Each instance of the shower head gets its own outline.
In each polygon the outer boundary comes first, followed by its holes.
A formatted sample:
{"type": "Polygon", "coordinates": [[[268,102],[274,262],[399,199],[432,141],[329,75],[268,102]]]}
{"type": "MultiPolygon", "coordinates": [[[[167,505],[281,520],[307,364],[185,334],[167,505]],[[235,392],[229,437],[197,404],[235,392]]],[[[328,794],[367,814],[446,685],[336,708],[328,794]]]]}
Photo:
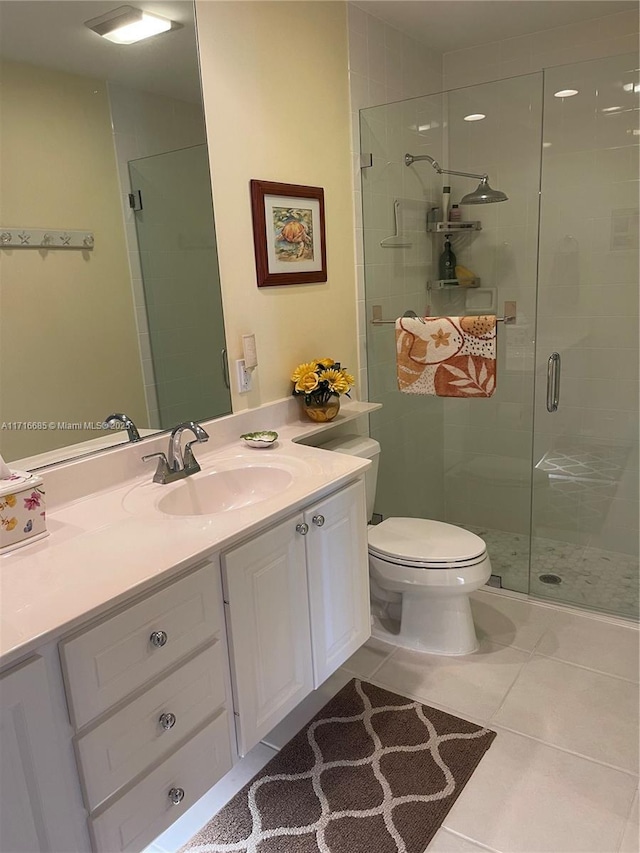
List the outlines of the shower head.
{"type": "Polygon", "coordinates": [[[426,160],[435,169],[438,174],[448,174],[465,177],[480,179],[480,183],[475,191],[469,193],[460,200],[460,205],[481,204],[498,202],[508,200],[508,196],[501,191],[492,189],[488,183],[488,175],[484,174],[483,175],[452,170],[443,169],[436,160],[428,155],[413,155],[407,152],[404,157],[405,166],[410,166],[417,161],[426,160]]]}
{"type": "Polygon", "coordinates": [[[460,201],[460,205],[484,204],[504,201],[508,200],[507,195],[499,190],[495,190],[489,186],[487,176],[484,176],[475,190],[465,195],[460,201]]]}

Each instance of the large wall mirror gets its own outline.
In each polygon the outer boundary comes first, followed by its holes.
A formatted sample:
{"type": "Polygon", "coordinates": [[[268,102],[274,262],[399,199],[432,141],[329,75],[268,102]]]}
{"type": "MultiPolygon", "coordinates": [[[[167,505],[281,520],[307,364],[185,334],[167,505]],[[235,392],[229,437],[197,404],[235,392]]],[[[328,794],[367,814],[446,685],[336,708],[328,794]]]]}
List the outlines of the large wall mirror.
{"type": "Polygon", "coordinates": [[[104,421],[111,413],[127,413],[143,437],[186,420],[204,420],[231,412],[231,401],[224,361],[225,342],[209,171],[192,1],[131,3],[171,20],[180,26],[137,44],[120,45],[102,38],[84,24],[120,6],[119,1],[1,0],[0,7],[0,321],[0,451],[5,460],[32,469],[129,440],[120,423],[104,430],[104,421]],[[29,245],[14,246],[17,234],[31,235],[29,245]],[[56,244],[66,232],[75,234],[70,246],[56,244]],[[92,234],[94,244],[82,242],[83,233],[92,234]]]}

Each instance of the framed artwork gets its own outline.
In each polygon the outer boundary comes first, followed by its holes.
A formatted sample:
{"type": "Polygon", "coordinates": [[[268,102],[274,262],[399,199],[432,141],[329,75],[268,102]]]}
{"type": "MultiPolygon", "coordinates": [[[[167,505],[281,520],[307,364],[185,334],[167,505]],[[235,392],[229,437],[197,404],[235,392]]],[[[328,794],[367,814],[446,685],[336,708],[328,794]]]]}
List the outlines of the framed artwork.
{"type": "Polygon", "coordinates": [[[253,231],[258,287],[268,286],[323,282],[327,281],[325,233],[324,193],[322,188],[254,180],[250,181],[253,224],[253,231]]]}

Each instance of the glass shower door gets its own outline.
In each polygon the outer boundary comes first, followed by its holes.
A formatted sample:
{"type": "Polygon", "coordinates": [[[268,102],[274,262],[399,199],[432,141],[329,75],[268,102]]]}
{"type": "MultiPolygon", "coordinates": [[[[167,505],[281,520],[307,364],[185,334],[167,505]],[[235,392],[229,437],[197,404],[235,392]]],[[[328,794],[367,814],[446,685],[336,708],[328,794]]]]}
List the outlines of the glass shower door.
{"type": "Polygon", "coordinates": [[[630,617],[638,617],[638,141],[638,59],[633,54],[545,70],[537,326],[530,593],[538,596],[630,617]]]}
{"type": "Polygon", "coordinates": [[[203,420],[229,413],[231,409],[230,394],[221,361],[221,352],[226,347],[207,150],[205,144],[129,161],[132,192],[140,194],[142,208],[135,213],[136,230],[140,252],[146,313],[158,408],[154,414],[159,428],[166,429],[186,420],[203,420]]]}
{"type": "Polygon", "coordinates": [[[534,353],[542,104],[542,73],[535,73],[361,110],[361,152],[372,155],[373,165],[362,170],[365,295],[369,400],[381,402],[384,408],[371,414],[371,434],[382,444],[375,511],[383,516],[423,517],[459,525],[483,537],[490,552],[495,584],[522,593],[528,592],[531,501],[531,457],[534,381],[534,353]],[[516,303],[517,323],[498,327],[496,392],[491,398],[464,399],[401,393],[397,384],[394,320],[408,311],[435,316],[504,315],[506,302],[516,303]],[[458,262],[478,276],[478,287],[439,286],[439,259],[446,235],[427,228],[427,214],[442,203],[443,184],[450,185],[453,204],[476,187],[477,182],[461,176],[440,175],[424,160],[407,167],[404,154],[433,156],[446,169],[490,175],[490,184],[509,195],[506,203],[463,206],[463,220],[481,222],[481,229],[451,235],[458,262]],[[485,118],[469,122],[470,115],[485,118]]]}

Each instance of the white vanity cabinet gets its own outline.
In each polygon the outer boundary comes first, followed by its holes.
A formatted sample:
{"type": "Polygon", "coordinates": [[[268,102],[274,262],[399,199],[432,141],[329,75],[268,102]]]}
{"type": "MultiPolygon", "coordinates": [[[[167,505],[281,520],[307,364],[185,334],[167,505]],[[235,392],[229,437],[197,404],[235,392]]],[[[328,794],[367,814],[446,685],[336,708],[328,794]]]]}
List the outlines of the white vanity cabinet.
{"type": "Polygon", "coordinates": [[[222,777],[232,767],[231,732],[227,702],[228,665],[218,563],[207,562],[182,577],[63,640],[59,645],[70,715],[76,733],[73,738],[94,852],[99,853],[139,853],[222,777]]]}
{"type": "Polygon", "coordinates": [[[2,701],[0,716],[0,849],[3,853],[68,853],[80,850],[70,815],[69,791],[65,781],[67,769],[64,763],[54,720],[57,710],[54,706],[48,684],[47,670],[42,656],[35,655],[0,677],[0,694],[2,701]]]}
{"type": "Polygon", "coordinates": [[[304,521],[309,530],[305,538],[314,678],[314,687],[318,687],[350,657],[369,638],[371,631],[368,561],[366,503],[363,481],[359,481],[305,510],[304,521]]]}
{"type": "Polygon", "coordinates": [[[222,554],[223,587],[232,670],[238,751],[243,756],[316,687],[341,665],[370,636],[367,536],[364,483],[359,480],[259,534],[250,541],[222,554]]]}

